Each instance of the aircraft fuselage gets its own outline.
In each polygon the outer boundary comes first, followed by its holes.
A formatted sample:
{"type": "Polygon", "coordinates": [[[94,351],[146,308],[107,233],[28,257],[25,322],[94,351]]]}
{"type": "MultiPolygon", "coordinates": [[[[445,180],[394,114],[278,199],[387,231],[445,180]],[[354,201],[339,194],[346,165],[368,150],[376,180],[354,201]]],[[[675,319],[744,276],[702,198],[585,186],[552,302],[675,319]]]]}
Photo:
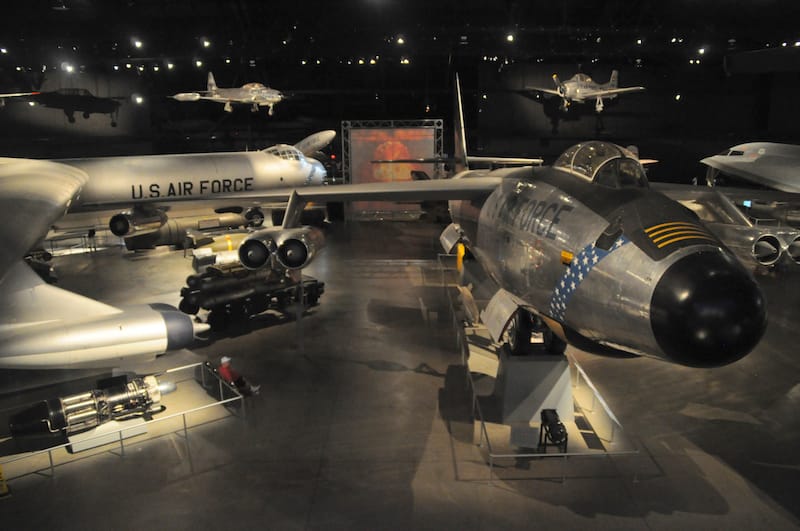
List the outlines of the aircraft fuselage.
{"type": "Polygon", "coordinates": [[[267,151],[118,157],[83,159],[69,159],[57,161],[84,170],[89,176],[89,180],[70,209],[71,212],[107,208],[109,204],[129,205],[167,202],[184,200],[215,199],[237,194],[286,187],[296,187],[322,183],[327,173],[320,162],[304,157],[295,149],[297,156],[284,158],[267,151]]]}
{"type": "Polygon", "coordinates": [[[705,228],[692,212],[648,187],[608,188],[554,168],[504,170],[504,182],[481,204],[460,201],[451,203],[451,214],[463,230],[469,249],[499,286],[520,299],[526,309],[563,329],[558,332],[570,342],[588,350],[602,351],[610,349],[665,359],[692,366],[717,366],[743,357],[760,340],[765,324],[764,302],[756,284],[733,255],[705,228]]]}

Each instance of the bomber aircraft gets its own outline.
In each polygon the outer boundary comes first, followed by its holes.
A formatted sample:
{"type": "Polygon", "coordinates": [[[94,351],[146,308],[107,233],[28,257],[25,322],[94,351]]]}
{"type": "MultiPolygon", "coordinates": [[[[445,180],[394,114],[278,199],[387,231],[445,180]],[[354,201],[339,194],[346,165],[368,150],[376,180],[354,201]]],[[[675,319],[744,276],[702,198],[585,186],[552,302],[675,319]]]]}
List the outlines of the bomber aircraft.
{"type": "Polygon", "coordinates": [[[619,94],[642,91],[646,88],[641,86],[629,87],[618,87],[618,70],[613,70],[609,81],[604,84],[597,83],[590,77],[583,73],[578,73],[568,80],[561,82],[557,74],[553,74],[552,78],[555,84],[555,89],[539,87],[526,87],[526,90],[541,92],[558,96],[562,99],[562,110],[567,111],[573,102],[582,103],[587,100],[595,99],[595,109],[598,114],[604,110],[604,99],[615,99],[619,94]]]}
{"type": "MultiPolygon", "coordinates": [[[[0,368],[39,368],[106,367],[129,361],[141,361],[165,352],[184,348],[192,343],[196,334],[209,328],[207,324],[194,322],[187,314],[162,304],[124,308],[116,308],[45,283],[22,259],[64,213],[126,206],[132,209],[111,217],[111,230],[119,234],[172,232],[166,213],[170,205],[186,202],[218,205],[225,201],[259,204],[259,192],[276,187],[286,188],[322,183],[326,173],[321,163],[307,157],[332,142],[335,131],[322,131],[306,138],[294,146],[280,144],[259,152],[119,157],[52,161],[0,158],[0,237],[4,250],[0,259],[0,295],[5,302],[0,308],[0,368]]],[[[254,223],[262,214],[253,207],[244,214],[254,223]]]]}
{"type": "Polygon", "coordinates": [[[216,84],[213,73],[208,72],[207,91],[199,92],[178,93],[171,96],[175,100],[183,102],[192,102],[200,100],[205,100],[223,103],[225,112],[232,112],[234,103],[239,104],[250,104],[252,112],[257,112],[260,107],[267,106],[269,116],[274,115],[274,105],[282,101],[285,97],[280,91],[255,82],[247,83],[240,87],[228,88],[219,88],[216,84]]]}
{"type": "Polygon", "coordinates": [[[105,212],[108,217],[108,226],[113,234],[125,238],[128,249],[148,248],[157,245],[177,245],[183,242],[187,229],[207,230],[244,225],[260,226],[265,218],[257,195],[267,190],[323,184],[327,174],[323,164],[312,157],[331,142],[336,135],[335,131],[327,130],[313,134],[294,145],[278,144],[260,151],[109,157],[78,159],[63,159],[53,161],[78,169],[87,176],[87,181],[69,204],[68,215],[53,225],[56,230],[64,231],[93,224],[99,212],[105,212]],[[198,206],[214,212],[215,216],[196,217],[198,206]],[[192,208],[190,215],[180,216],[180,209],[192,208]]]}

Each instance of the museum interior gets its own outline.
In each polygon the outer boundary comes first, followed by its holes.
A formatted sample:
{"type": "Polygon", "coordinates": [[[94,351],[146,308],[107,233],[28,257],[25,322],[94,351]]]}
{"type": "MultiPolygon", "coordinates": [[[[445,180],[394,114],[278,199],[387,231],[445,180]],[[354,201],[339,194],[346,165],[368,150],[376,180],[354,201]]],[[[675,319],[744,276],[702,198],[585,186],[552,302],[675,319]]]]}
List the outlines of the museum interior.
{"type": "Polygon", "coordinates": [[[0,24],[0,301],[0,527],[11,529],[529,529],[798,529],[800,525],[800,358],[796,358],[800,301],[800,3],[781,0],[576,1],[376,0],[278,2],[189,0],[34,0],[6,10],[0,24]]]}

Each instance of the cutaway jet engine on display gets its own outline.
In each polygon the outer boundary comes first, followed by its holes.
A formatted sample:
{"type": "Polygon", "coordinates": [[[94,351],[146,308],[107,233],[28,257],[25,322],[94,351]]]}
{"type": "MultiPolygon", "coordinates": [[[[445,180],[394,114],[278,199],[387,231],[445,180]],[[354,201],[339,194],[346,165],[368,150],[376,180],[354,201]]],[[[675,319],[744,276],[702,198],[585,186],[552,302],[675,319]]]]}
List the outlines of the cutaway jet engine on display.
{"type": "MultiPolygon", "coordinates": [[[[147,248],[159,245],[182,245],[188,229],[199,231],[236,227],[244,225],[260,226],[264,219],[259,193],[277,188],[289,188],[323,184],[327,175],[323,164],[311,156],[329,144],[335,136],[335,131],[327,130],[310,135],[293,146],[280,144],[256,152],[211,153],[67,159],[54,161],[77,168],[88,175],[88,181],[69,206],[70,215],[114,209],[125,209],[110,216],[109,228],[115,236],[125,237],[129,249],[147,248]],[[180,219],[180,204],[190,205],[195,211],[192,215],[180,219]],[[196,210],[202,205],[212,214],[197,215],[196,210]]],[[[68,216],[53,225],[55,230],[67,231],[73,223],[68,216]]]]}
{"type": "Polygon", "coordinates": [[[53,162],[0,158],[0,240],[4,250],[0,257],[0,351],[0,368],[38,368],[108,367],[131,361],[139,362],[171,350],[184,348],[192,344],[196,334],[208,330],[209,325],[194,322],[190,317],[174,308],[160,304],[118,308],[63,290],[43,282],[22,259],[56,220],[61,217],[89,179],[85,172],[73,167],[53,162]]]}
{"type": "Polygon", "coordinates": [[[130,380],[123,376],[114,378],[107,382],[100,382],[99,388],[74,395],[44,400],[11,416],[9,423],[10,432],[15,437],[21,437],[62,434],[70,435],[91,429],[112,420],[121,421],[136,417],[147,417],[162,411],[164,407],[160,403],[162,395],[174,391],[176,385],[171,382],[159,382],[155,376],[136,377],[130,380]]]}
{"type": "MultiPolygon", "coordinates": [[[[543,338],[536,351],[562,353],[567,342],[590,352],[639,354],[689,366],[708,367],[724,365],[742,358],[758,343],[766,327],[765,298],[749,272],[694,213],[650,187],[640,162],[629,150],[607,142],[588,142],[575,145],[563,153],[552,166],[469,171],[466,167],[466,145],[458,91],[457,157],[463,170],[451,179],[304,188],[274,199],[289,200],[282,231],[296,230],[303,206],[310,201],[404,201],[449,199],[453,222],[440,237],[447,252],[463,243],[497,286],[481,317],[496,341],[507,340],[515,352],[530,351],[533,337],[543,338]]],[[[265,263],[264,253],[278,252],[267,244],[257,245],[258,253],[245,244],[256,236],[239,247],[242,262],[265,263]]]]}

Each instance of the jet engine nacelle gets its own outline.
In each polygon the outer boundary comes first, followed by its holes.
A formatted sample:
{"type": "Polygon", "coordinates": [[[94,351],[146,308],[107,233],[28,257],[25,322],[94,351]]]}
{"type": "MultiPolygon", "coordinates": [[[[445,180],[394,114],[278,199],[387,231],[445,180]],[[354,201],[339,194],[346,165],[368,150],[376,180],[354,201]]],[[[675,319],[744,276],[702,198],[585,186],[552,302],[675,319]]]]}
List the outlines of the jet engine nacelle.
{"type": "Polygon", "coordinates": [[[135,209],[133,210],[125,211],[115,215],[109,220],[109,229],[115,235],[120,237],[125,236],[129,236],[157,231],[166,223],[167,217],[165,213],[157,210],[144,212],[140,210],[135,209]]]}
{"type": "Polygon", "coordinates": [[[800,264],[800,236],[792,238],[785,235],[782,238],[773,234],[765,234],[758,237],[753,244],[752,251],[753,258],[760,264],[764,266],[771,266],[779,262],[784,252],[795,264],[800,264]]]}
{"type": "Polygon", "coordinates": [[[270,228],[257,231],[241,242],[239,249],[239,260],[245,268],[255,270],[270,266],[274,266],[273,259],[282,267],[289,270],[301,269],[310,263],[318,251],[324,247],[324,235],[320,230],[314,227],[305,226],[293,229],[270,228]]]}

